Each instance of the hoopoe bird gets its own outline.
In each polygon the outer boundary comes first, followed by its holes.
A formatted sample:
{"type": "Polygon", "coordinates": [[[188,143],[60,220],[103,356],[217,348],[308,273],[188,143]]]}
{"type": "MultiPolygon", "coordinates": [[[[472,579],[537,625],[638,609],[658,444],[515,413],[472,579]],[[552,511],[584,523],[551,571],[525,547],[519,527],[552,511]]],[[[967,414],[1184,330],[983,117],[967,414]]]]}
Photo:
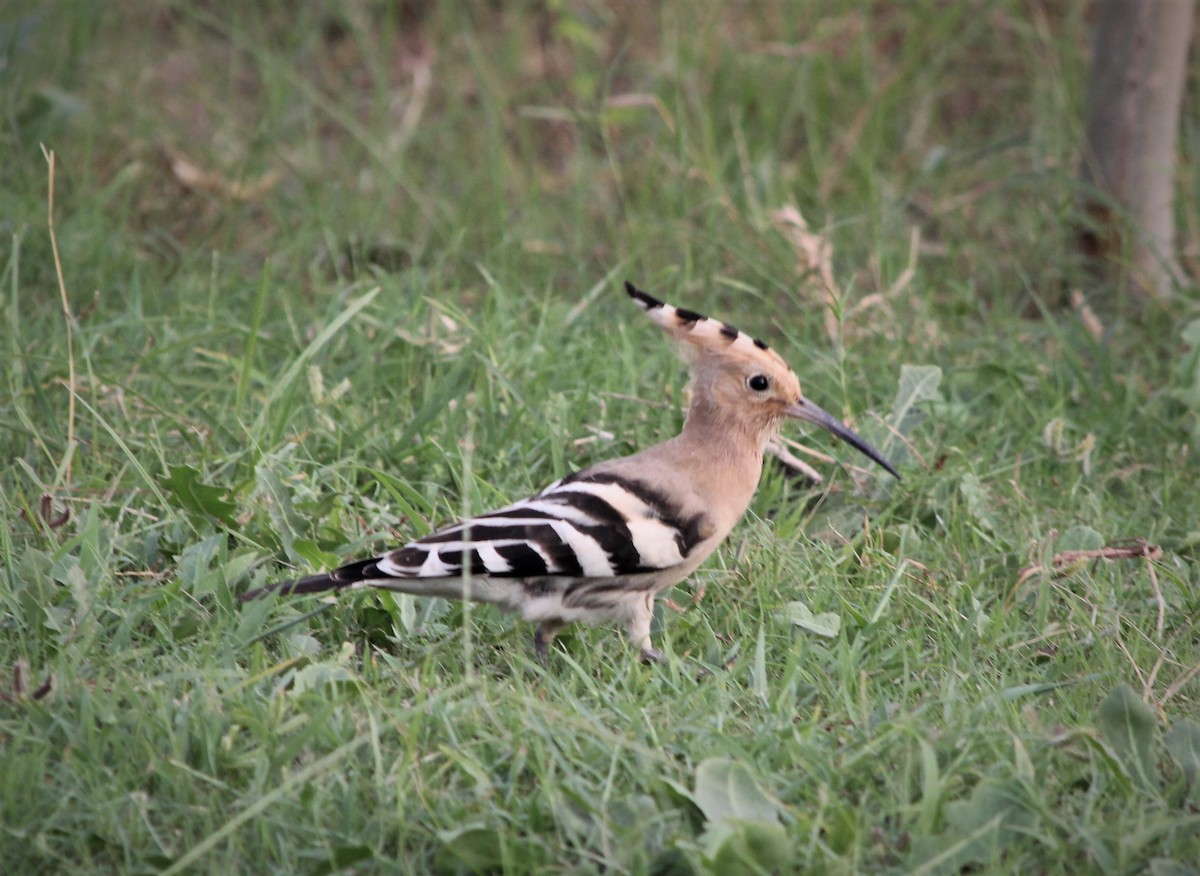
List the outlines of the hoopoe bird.
{"type": "Polygon", "coordinates": [[[243,601],[271,593],[296,594],[376,588],[424,596],[468,599],[518,613],[535,624],[535,654],[544,663],[554,636],[569,622],[621,622],[646,661],[660,661],[664,655],[652,646],[650,631],[655,597],[692,573],[724,540],[747,509],[761,478],[765,448],[786,417],[820,425],[899,478],[891,463],[847,426],[803,396],[797,376],[776,352],[728,324],[665,303],[626,283],[630,298],[678,344],[691,370],[691,399],[682,433],[630,456],[604,461],[556,481],[534,496],[435,531],[402,547],[322,573],[246,592],[243,601]]]}

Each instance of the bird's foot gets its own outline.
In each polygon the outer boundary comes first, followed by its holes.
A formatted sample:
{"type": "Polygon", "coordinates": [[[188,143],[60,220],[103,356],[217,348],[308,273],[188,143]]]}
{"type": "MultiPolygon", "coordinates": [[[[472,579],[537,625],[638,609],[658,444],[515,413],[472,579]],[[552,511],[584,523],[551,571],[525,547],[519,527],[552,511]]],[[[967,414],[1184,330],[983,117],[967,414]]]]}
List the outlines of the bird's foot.
{"type": "Polygon", "coordinates": [[[641,650],[640,655],[642,662],[647,664],[656,663],[664,663],[667,659],[664,653],[652,647],[646,647],[641,650]]]}
{"type": "Polygon", "coordinates": [[[534,635],[534,645],[535,655],[539,663],[547,665],[549,657],[548,648],[562,625],[545,622],[536,627],[534,635]]]}

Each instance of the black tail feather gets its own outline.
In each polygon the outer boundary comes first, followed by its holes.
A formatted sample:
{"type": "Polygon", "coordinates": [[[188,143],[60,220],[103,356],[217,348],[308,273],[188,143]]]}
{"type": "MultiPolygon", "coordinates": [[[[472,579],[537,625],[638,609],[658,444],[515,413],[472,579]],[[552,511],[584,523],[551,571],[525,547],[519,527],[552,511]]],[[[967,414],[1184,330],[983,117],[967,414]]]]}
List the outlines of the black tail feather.
{"type": "Polygon", "coordinates": [[[342,566],[329,572],[277,583],[245,592],[238,597],[239,602],[253,601],[272,593],[285,595],[319,593],[335,590],[339,590],[365,580],[373,580],[389,577],[379,572],[377,563],[379,558],[371,558],[342,566]]]}

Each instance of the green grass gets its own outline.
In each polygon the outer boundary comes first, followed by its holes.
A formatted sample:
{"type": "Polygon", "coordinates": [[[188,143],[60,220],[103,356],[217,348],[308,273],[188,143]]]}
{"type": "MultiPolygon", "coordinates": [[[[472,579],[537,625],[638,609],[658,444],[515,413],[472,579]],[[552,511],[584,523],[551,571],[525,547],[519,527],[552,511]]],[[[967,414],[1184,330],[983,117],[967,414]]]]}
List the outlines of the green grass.
{"type": "MultiPolygon", "coordinates": [[[[182,4],[59,3],[10,2],[0,18],[0,330],[6,363],[0,394],[0,853],[6,872],[857,872],[1186,873],[1200,856],[1200,652],[1196,428],[1200,411],[1196,290],[1137,312],[1087,275],[1073,253],[1074,181],[1089,33],[1069,4],[666,3],[424,4],[182,4]],[[766,338],[794,365],[811,397],[889,447],[905,479],[872,478],[865,493],[831,466],[828,491],[805,489],[772,464],[751,512],[719,554],[673,595],[688,611],[663,611],[655,636],[670,662],[647,668],[612,629],[575,629],[559,638],[548,670],[533,662],[529,627],[489,609],[382,596],[234,603],[238,592],[418,535],[460,514],[516,499],[581,466],[667,437],[679,429],[685,367],[619,290],[626,276],[671,302],[712,313],[766,338]],[[839,292],[835,337],[772,212],[793,204],[833,243],[839,292]],[[941,381],[895,442],[884,430],[908,364],[941,381]],[[69,344],[47,226],[47,166],[40,144],[56,152],[55,229],[74,320],[69,344]],[[1162,549],[1149,557],[1052,563],[1057,554],[1138,540],[1162,549]],[[1082,289],[1105,330],[1097,339],[1065,300],[1082,289]],[[793,622],[798,602],[833,625],[832,637],[793,622]]],[[[1195,72],[1180,147],[1181,251],[1193,261],[1199,248],[1195,72]]]]}

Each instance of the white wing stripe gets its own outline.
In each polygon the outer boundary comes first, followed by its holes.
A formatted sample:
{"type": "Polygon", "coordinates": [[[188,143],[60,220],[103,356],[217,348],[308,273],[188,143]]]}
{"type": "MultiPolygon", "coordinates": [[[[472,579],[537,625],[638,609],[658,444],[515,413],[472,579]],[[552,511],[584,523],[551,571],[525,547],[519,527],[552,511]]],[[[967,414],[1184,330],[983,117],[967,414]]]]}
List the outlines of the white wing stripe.
{"type": "Polygon", "coordinates": [[[653,513],[651,508],[636,495],[615,483],[573,482],[558,487],[557,492],[563,493],[574,492],[590,494],[604,501],[630,523],[653,513]]]}
{"type": "Polygon", "coordinates": [[[450,566],[443,561],[437,550],[431,550],[427,555],[419,570],[418,575],[421,577],[442,577],[460,574],[460,569],[454,566],[450,566]]]}
{"type": "Polygon", "coordinates": [[[573,552],[585,576],[592,577],[611,577],[614,573],[607,553],[595,539],[582,533],[569,522],[565,521],[551,520],[550,526],[573,552]]]}
{"type": "Polygon", "coordinates": [[[634,545],[640,555],[645,566],[655,568],[667,568],[682,562],[684,558],[680,552],[677,539],[678,530],[654,518],[628,521],[628,525],[634,545]]]}
{"type": "MultiPolygon", "coordinates": [[[[555,518],[585,525],[592,525],[598,522],[589,514],[562,501],[554,501],[553,497],[539,498],[527,501],[519,506],[521,510],[528,510],[552,515],[551,520],[555,518]]],[[[519,518],[505,518],[505,522],[517,520],[519,518]]],[[[540,520],[547,518],[536,518],[540,520]]]]}
{"type": "Polygon", "coordinates": [[[482,542],[473,545],[485,567],[490,573],[502,573],[510,571],[512,567],[510,562],[499,554],[494,543],[482,542]]]}

